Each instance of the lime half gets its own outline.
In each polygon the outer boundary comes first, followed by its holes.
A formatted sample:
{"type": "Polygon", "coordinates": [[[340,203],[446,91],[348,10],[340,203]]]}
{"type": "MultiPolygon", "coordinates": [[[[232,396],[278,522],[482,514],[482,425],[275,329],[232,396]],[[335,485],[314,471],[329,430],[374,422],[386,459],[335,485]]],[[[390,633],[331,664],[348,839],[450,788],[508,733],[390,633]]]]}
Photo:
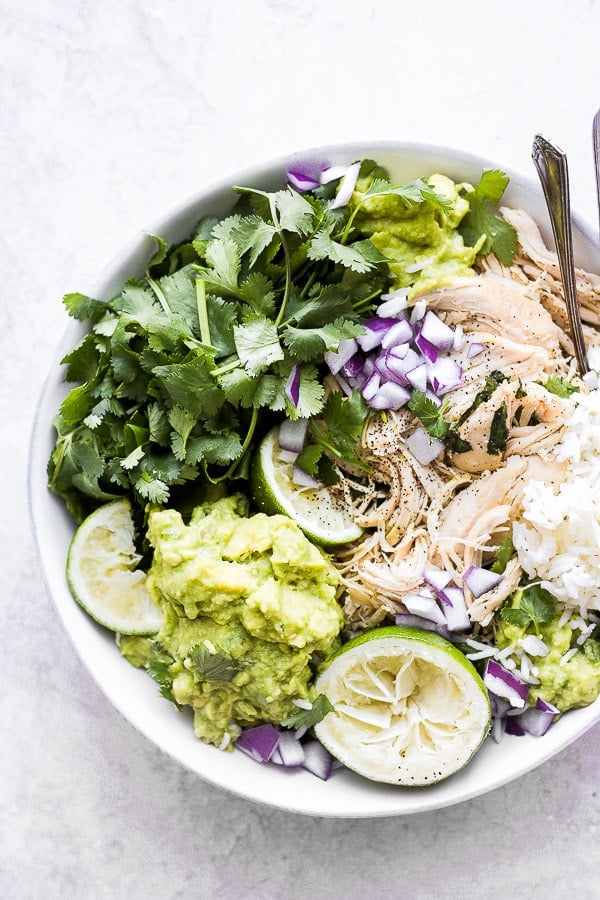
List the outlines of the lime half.
{"type": "Polygon", "coordinates": [[[278,427],[274,427],[263,439],[254,458],[251,479],[251,487],[254,499],[261,510],[270,515],[283,514],[294,520],[308,538],[319,544],[326,546],[341,545],[355,540],[361,536],[362,530],[352,519],[346,508],[337,502],[326,486],[315,488],[296,485],[293,480],[293,464],[279,458],[278,427]]]}
{"type": "Polygon", "coordinates": [[[489,731],[491,712],[488,693],[475,668],[454,645],[434,633],[422,630],[393,626],[371,630],[344,645],[316,681],[317,691],[326,695],[334,707],[314,729],[322,744],[347,767],[372,780],[406,786],[430,785],[451,775],[466,765],[481,745],[489,731]]]}
{"type": "Polygon", "coordinates": [[[152,634],[158,631],[162,623],[162,614],[146,590],[146,574],[137,567],[141,559],[134,546],[134,526],[129,499],[123,498],[103,505],[86,518],[76,531],[69,548],[66,573],[69,587],[75,599],[95,621],[114,631],[126,634],[152,634]]]}

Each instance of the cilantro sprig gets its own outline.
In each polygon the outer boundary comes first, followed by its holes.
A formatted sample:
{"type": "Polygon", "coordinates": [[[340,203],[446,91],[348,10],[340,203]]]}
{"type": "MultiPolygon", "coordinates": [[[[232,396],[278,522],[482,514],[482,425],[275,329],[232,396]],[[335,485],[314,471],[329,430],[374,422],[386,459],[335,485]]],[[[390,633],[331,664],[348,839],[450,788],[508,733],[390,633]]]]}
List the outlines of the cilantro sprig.
{"type": "Polygon", "coordinates": [[[502,171],[489,169],[483,172],[480,180],[473,190],[466,191],[465,196],[469,204],[469,211],[460,224],[459,229],[465,243],[469,246],[479,246],[479,252],[482,256],[493,252],[506,267],[511,265],[516,255],[518,242],[517,233],[513,226],[495,213],[494,208],[500,201],[508,184],[509,178],[502,171]]]}
{"type": "Polygon", "coordinates": [[[504,606],[500,611],[500,616],[504,621],[522,628],[532,625],[537,634],[539,634],[539,627],[552,621],[556,614],[556,603],[552,595],[538,584],[533,584],[523,588],[519,593],[518,606],[504,606]]]}

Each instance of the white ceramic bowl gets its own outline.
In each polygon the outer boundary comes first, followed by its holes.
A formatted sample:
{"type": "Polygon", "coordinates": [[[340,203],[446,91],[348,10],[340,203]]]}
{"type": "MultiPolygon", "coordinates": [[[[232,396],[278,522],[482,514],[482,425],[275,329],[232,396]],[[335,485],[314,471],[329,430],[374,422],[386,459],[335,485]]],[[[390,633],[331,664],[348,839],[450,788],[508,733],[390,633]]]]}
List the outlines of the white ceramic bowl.
{"type": "MultiPolygon", "coordinates": [[[[40,400],[33,434],[30,463],[30,494],[31,512],[41,560],[55,606],[85,666],[113,705],[154,744],[203,779],[239,795],[267,805],[305,814],[339,817],[370,817],[409,814],[448,806],[497,788],[550,759],[600,719],[600,701],[562,717],[544,737],[506,737],[499,745],[489,739],[470,764],[458,774],[432,787],[404,788],[376,784],[340,769],[326,783],[301,770],[286,771],[276,766],[261,766],[239,751],[232,754],[204,745],[194,735],[190,718],[160,697],[155,684],[146,673],[130,666],[117,652],[113,635],[95,624],[71,598],[65,579],[65,561],[74,526],[62,503],[46,489],[46,466],[54,441],[52,420],[67,390],[59,361],[80,335],[75,323],[65,335],[55,357],[40,400]]],[[[315,149],[249,169],[204,190],[148,230],[172,242],[185,238],[202,215],[227,215],[235,200],[231,185],[240,184],[272,189],[283,185],[289,164],[315,158],[344,166],[361,157],[373,158],[389,169],[393,181],[401,182],[439,171],[459,181],[477,181],[484,167],[502,168],[512,178],[503,203],[526,208],[542,226],[547,241],[551,237],[543,198],[536,179],[523,177],[492,160],[435,146],[384,142],[348,144],[315,149]]],[[[95,288],[95,297],[114,297],[126,276],[142,274],[152,250],[150,238],[144,238],[118,255],[95,288]]],[[[598,272],[600,259],[590,228],[575,215],[574,247],[578,264],[598,272]]]]}

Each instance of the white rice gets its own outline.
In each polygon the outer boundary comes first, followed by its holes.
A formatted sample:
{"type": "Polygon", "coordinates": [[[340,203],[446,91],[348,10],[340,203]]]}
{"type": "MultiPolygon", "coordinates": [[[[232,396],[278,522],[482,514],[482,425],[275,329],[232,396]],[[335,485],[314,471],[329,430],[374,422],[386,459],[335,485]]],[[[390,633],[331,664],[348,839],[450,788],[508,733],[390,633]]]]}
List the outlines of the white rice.
{"type": "Polygon", "coordinates": [[[524,495],[523,521],[516,522],[513,527],[513,540],[521,566],[529,576],[540,580],[541,585],[566,607],[578,610],[580,615],[585,617],[589,611],[600,609],[600,390],[574,395],[574,411],[567,421],[565,437],[552,453],[553,459],[567,462],[567,476],[556,492],[551,485],[532,480],[525,486],[524,495]]]}

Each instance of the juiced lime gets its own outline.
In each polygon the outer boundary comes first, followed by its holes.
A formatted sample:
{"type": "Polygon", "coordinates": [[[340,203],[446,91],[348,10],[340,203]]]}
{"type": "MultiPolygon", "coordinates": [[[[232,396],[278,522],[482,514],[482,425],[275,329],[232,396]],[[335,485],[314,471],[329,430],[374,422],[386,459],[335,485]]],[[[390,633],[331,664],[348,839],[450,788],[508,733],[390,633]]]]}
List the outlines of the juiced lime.
{"type": "Polygon", "coordinates": [[[76,530],[69,549],[66,574],[70,589],[77,602],[99,623],[114,631],[126,634],[151,634],[158,631],[162,623],[162,614],[146,589],[146,574],[137,568],[140,558],[134,544],[134,526],[129,499],[123,498],[104,505],[93,512],[76,530]]]}
{"type": "Polygon", "coordinates": [[[346,643],[316,680],[317,691],[326,695],[334,707],[315,727],[316,736],[330,752],[349,768],[372,780],[400,785],[429,785],[450,776],[466,765],[485,739],[489,729],[491,713],[488,693],[475,668],[453,644],[433,632],[393,626],[374,629],[346,643]]]}
{"type": "Polygon", "coordinates": [[[326,486],[318,488],[298,486],[293,480],[293,464],[279,459],[278,428],[274,427],[263,439],[254,458],[251,479],[252,492],[259,509],[268,514],[283,514],[293,519],[309,538],[315,542],[327,546],[341,545],[357,539],[362,533],[362,529],[356,525],[345,508],[338,504],[326,486]]]}

